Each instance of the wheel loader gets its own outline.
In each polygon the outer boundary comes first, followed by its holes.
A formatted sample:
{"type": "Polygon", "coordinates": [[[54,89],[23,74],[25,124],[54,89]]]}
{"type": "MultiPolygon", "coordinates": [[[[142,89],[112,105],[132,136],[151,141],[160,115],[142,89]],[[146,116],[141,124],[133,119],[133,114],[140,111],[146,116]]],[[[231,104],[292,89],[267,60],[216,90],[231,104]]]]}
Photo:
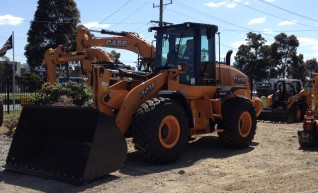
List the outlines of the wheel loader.
{"type": "Polygon", "coordinates": [[[149,31],[156,31],[156,58],[154,71],[136,71],[121,69],[111,70],[101,66],[93,66],[92,73],[94,96],[94,108],[55,106],[24,106],[18,124],[6,161],[6,168],[12,170],[40,176],[74,184],[81,184],[89,182],[120,169],[125,162],[127,151],[126,137],[132,137],[136,149],[147,160],[156,164],[167,164],[176,161],[183,153],[191,137],[209,133],[217,132],[220,142],[226,147],[236,149],[249,147],[256,133],[257,117],[263,108],[261,102],[258,98],[252,99],[248,77],[240,71],[230,66],[229,58],[225,63],[216,63],[215,37],[219,27],[212,25],[187,22],[180,24],[150,28],[149,31]],[[122,79],[112,85],[108,84],[114,72],[122,79]]]}
{"type": "Polygon", "coordinates": [[[310,104],[308,91],[304,90],[301,81],[297,79],[271,79],[270,84],[272,85],[272,89],[271,89],[273,93],[266,97],[266,107],[264,107],[258,119],[259,120],[269,121],[274,122],[282,122],[289,123],[300,122],[302,121],[307,109],[310,104]]]}

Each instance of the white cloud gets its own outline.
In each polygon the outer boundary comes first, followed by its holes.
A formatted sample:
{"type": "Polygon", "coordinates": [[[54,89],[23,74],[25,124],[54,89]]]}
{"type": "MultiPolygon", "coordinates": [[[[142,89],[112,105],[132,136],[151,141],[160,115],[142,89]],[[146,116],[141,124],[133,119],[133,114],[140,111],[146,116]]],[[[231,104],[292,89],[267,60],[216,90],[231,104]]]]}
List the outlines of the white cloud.
{"type": "MultiPolygon", "coordinates": [[[[218,7],[224,6],[231,9],[236,7],[237,3],[242,1],[240,0],[233,0],[231,1],[222,1],[217,3],[213,2],[205,3],[205,5],[211,7],[216,8],[220,8],[218,7]]],[[[250,2],[246,1],[242,3],[245,5],[250,4],[248,3],[250,2]]]]}
{"type": "Polygon", "coordinates": [[[285,21],[280,22],[279,21],[278,26],[282,26],[291,25],[296,24],[294,23],[298,21],[297,20],[289,21],[285,20],[285,21]]]}
{"type": "Polygon", "coordinates": [[[256,18],[252,19],[247,23],[250,25],[256,24],[263,23],[266,21],[266,17],[261,17],[263,18],[256,18]]]}
{"type": "Polygon", "coordinates": [[[12,16],[13,15],[3,15],[1,16],[0,17],[0,25],[17,25],[21,24],[24,20],[24,18],[12,16]]]}
{"type": "Polygon", "coordinates": [[[305,38],[298,38],[298,40],[301,46],[309,46],[311,50],[317,50],[318,52],[318,40],[310,38],[303,37],[305,38]]]}
{"type": "Polygon", "coordinates": [[[226,4],[226,7],[229,8],[235,8],[237,4],[233,2],[231,3],[226,4]]]}
{"type": "Polygon", "coordinates": [[[97,22],[91,22],[83,24],[85,27],[90,28],[107,28],[111,25],[109,24],[101,24],[97,22]]]}
{"type": "Polygon", "coordinates": [[[217,3],[211,2],[207,3],[204,5],[211,7],[213,7],[217,8],[226,4],[226,2],[224,1],[222,2],[217,3]]]}
{"type": "Polygon", "coordinates": [[[264,29],[264,33],[267,34],[273,34],[273,33],[272,29],[266,29],[268,28],[264,29]]]}
{"type": "Polygon", "coordinates": [[[246,41],[238,41],[231,43],[231,46],[235,48],[239,48],[242,44],[246,44],[246,41]]]}

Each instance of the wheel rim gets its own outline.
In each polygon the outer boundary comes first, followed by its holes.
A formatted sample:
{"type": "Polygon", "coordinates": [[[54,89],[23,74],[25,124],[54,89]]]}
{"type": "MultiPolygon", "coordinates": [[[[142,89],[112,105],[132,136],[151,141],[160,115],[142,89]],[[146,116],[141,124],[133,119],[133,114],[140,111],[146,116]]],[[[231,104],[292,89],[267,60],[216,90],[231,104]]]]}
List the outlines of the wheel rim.
{"type": "Polygon", "coordinates": [[[247,137],[249,135],[252,128],[252,120],[251,116],[249,112],[246,111],[242,113],[239,119],[238,126],[238,130],[241,137],[247,137]]]}
{"type": "Polygon", "coordinates": [[[163,147],[168,148],[172,148],[176,145],[179,140],[180,134],[180,125],[176,117],[169,115],[170,116],[166,116],[161,122],[159,128],[159,134],[158,132],[160,142],[163,147]]]}

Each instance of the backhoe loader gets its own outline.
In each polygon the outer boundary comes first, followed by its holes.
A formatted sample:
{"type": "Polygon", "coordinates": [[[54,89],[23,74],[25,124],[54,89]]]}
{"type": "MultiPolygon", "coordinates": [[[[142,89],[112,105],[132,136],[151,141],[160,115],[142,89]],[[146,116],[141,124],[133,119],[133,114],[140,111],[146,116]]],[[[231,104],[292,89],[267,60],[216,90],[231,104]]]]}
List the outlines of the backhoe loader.
{"type": "Polygon", "coordinates": [[[144,71],[149,71],[153,70],[154,66],[155,59],[156,53],[156,49],[153,45],[142,38],[135,32],[124,32],[126,31],[117,32],[104,29],[100,31],[94,30],[89,30],[84,27],[80,27],[77,32],[76,39],[76,44],[77,50],[83,50],[88,49],[95,46],[99,47],[103,47],[127,50],[138,54],[137,69],[144,71]],[[91,37],[88,32],[96,32],[107,35],[115,35],[112,37],[91,37]]]}
{"type": "Polygon", "coordinates": [[[257,120],[261,120],[275,122],[283,122],[288,123],[301,122],[303,119],[307,109],[310,105],[309,97],[309,93],[305,90],[303,88],[301,81],[297,79],[273,79],[269,82],[272,86],[272,90],[273,93],[266,97],[266,105],[257,120]]]}
{"type": "Polygon", "coordinates": [[[303,124],[303,129],[299,131],[298,132],[298,137],[299,145],[302,147],[318,146],[318,95],[318,73],[312,73],[312,82],[310,96],[313,96],[310,99],[311,102],[313,98],[313,103],[311,103],[304,117],[303,124]]]}
{"type": "MultiPolygon", "coordinates": [[[[115,62],[110,58],[109,53],[103,51],[103,50],[93,47],[102,47],[122,49],[131,51],[138,54],[138,64],[137,66],[139,70],[148,71],[152,70],[154,66],[155,51],[156,51],[155,47],[140,37],[137,33],[129,32],[116,32],[103,29],[104,30],[99,31],[93,30],[89,30],[82,26],[78,28],[76,39],[76,51],[72,52],[66,50],[64,45],[59,45],[56,49],[49,48],[45,53],[44,60],[47,65],[48,78],[48,82],[52,83],[56,83],[56,66],[59,64],[63,64],[67,62],[74,61],[81,61],[83,66],[83,70],[87,77],[89,84],[91,81],[91,76],[92,64],[95,61],[101,62],[106,66],[111,69],[116,68],[115,62]],[[113,35],[116,37],[91,37],[89,31],[98,32],[102,34],[113,35]]],[[[129,68],[126,66],[121,64],[121,68],[129,68]]]]}
{"type": "Polygon", "coordinates": [[[230,59],[221,64],[216,62],[215,37],[219,27],[212,25],[187,22],[187,23],[158,27],[152,27],[148,31],[156,31],[156,58],[154,71],[133,71],[124,69],[112,70],[99,65],[93,66],[92,74],[94,94],[94,108],[54,106],[24,106],[6,161],[6,168],[18,171],[75,184],[83,184],[104,176],[121,168],[125,161],[127,153],[127,145],[124,137],[132,137],[135,147],[145,159],[157,164],[166,164],[174,162],[181,156],[185,149],[188,141],[191,137],[209,133],[217,132],[220,142],[227,147],[236,149],[249,147],[256,133],[257,117],[263,108],[261,102],[258,98],[252,99],[248,77],[240,71],[230,66],[230,59]],[[111,86],[109,83],[113,73],[118,73],[121,80],[111,86]]]}

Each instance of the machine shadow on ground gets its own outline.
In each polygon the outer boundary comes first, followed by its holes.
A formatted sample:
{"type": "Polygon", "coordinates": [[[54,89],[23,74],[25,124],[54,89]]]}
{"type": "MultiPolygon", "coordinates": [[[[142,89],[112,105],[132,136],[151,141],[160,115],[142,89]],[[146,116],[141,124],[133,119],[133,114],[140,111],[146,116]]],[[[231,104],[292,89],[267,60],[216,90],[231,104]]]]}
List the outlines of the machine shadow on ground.
{"type": "MultiPolygon", "coordinates": [[[[118,172],[130,176],[140,176],[163,172],[178,169],[179,169],[182,174],[183,169],[191,166],[197,162],[207,159],[220,159],[248,153],[254,150],[254,147],[258,145],[258,142],[253,142],[249,148],[241,149],[237,150],[233,149],[229,149],[221,145],[217,136],[208,135],[199,137],[189,142],[183,155],[174,163],[165,165],[158,165],[150,163],[143,159],[139,152],[135,151],[129,151],[125,164],[118,172]]],[[[85,185],[77,186],[57,181],[29,175],[7,170],[0,171],[0,181],[12,185],[45,192],[77,192],[92,188],[102,184],[111,182],[120,178],[114,174],[107,175],[85,185]],[[56,189],[55,187],[60,187],[60,189],[56,189]],[[37,184],[43,185],[41,187],[37,184]]]]}
{"type": "Polygon", "coordinates": [[[194,140],[189,142],[185,151],[183,155],[175,162],[170,164],[164,165],[159,165],[150,163],[143,159],[141,154],[136,151],[130,152],[127,156],[126,162],[124,167],[119,171],[122,173],[128,175],[132,175],[137,176],[163,172],[172,170],[176,169],[180,169],[192,166],[194,164],[199,161],[203,161],[206,159],[219,159],[226,158],[238,155],[247,153],[254,150],[254,148],[259,143],[253,142],[250,147],[242,149],[229,149],[225,147],[221,144],[216,136],[206,135],[208,136],[201,136],[194,140]]]}

